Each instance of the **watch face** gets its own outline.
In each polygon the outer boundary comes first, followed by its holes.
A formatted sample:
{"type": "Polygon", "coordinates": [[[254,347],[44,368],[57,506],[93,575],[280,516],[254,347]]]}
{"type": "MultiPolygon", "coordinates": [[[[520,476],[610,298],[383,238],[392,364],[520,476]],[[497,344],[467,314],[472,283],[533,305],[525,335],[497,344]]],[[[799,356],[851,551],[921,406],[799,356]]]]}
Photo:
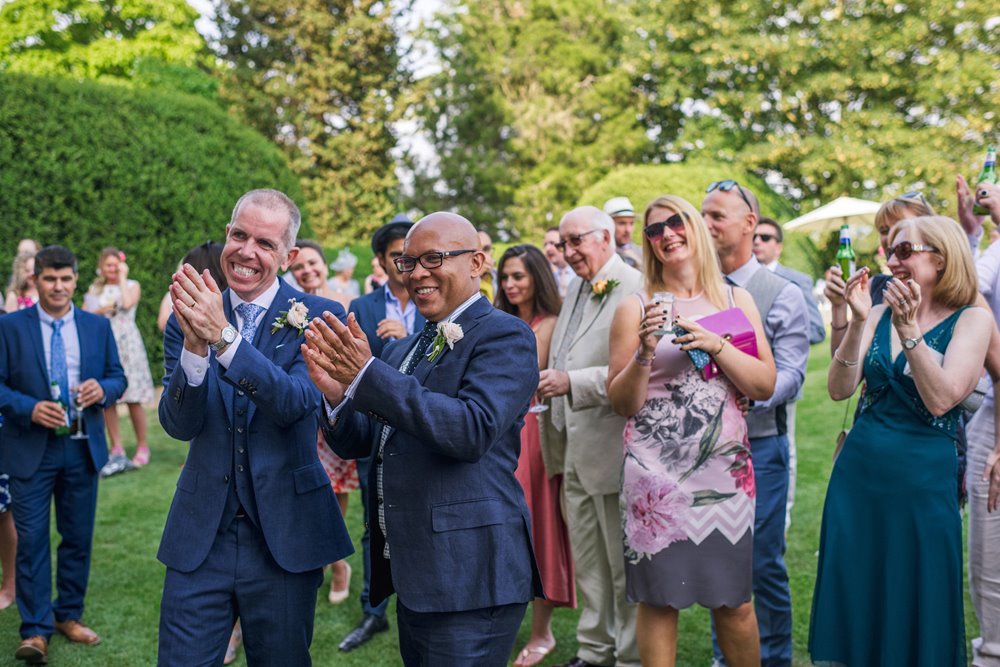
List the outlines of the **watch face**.
{"type": "Polygon", "coordinates": [[[230,326],[225,328],[222,332],[222,338],[228,345],[235,341],[238,333],[234,327],[230,326]]]}

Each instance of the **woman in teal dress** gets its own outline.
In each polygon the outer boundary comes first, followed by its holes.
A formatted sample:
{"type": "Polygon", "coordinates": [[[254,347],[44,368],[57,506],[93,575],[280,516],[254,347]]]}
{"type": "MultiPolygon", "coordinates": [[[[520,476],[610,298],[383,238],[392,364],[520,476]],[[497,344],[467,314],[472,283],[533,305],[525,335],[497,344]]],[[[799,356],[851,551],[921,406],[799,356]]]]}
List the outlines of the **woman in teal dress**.
{"type": "Polygon", "coordinates": [[[961,401],[972,391],[981,373],[993,323],[991,313],[976,307],[977,279],[968,243],[958,223],[943,217],[922,217],[900,221],[890,234],[888,265],[894,276],[884,292],[885,305],[871,307],[867,268],[856,273],[847,283],[846,296],[853,318],[829,368],[828,389],[834,401],[850,397],[863,379],[868,387],[860,414],[833,466],[824,509],[808,649],[815,664],[854,667],[954,667],[966,665],[963,606],[961,519],[955,488],[957,465],[955,436],[961,401]]]}

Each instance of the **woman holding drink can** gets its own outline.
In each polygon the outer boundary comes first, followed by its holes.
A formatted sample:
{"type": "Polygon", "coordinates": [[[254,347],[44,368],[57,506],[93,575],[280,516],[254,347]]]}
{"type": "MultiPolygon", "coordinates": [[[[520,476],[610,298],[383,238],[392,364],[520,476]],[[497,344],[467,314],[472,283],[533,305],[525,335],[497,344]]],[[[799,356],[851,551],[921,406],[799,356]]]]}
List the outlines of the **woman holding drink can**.
{"type": "Polygon", "coordinates": [[[711,608],[726,663],[732,667],[760,665],[756,617],[750,599],[755,484],[745,421],[736,401],[740,395],[763,401],[773,393],[776,372],[758,312],[748,292],[725,284],[708,228],[690,202],[667,194],[654,200],[645,210],[643,259],[646,289],[620,304],[611,328],[608,393],[613,410],[629,418],[624,435],[625,452],[621,491],[628,600],[638,603],[637,638],[643,664],[674,665],[676,649],[678,610],[696,604],[711,608]],[[757,342],[758,358],[742,352],[723,337],[698,324],[700,318],[733,308],[743,311],[757,342]],[[710,356],[721,372],[708,379],[692,362],[692,356],[710,356]],[[667,333],[676,324],[685,331],[680,334],[667,333]]]}

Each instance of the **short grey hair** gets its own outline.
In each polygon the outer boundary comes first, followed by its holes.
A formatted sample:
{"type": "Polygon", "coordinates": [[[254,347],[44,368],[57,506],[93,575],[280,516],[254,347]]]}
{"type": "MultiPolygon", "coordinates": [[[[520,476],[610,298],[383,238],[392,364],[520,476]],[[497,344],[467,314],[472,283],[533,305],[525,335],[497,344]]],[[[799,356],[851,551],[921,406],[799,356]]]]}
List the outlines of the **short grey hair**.
{"type": "Polygon", "coordinates": [[[301,213],[293,200],[283,193],[274,189],[258,189],[247,192],[239,199],[233,209],[230,221],[230,225],[235,223],[243,206],[249,204],[270,210],[285,210],[288,215],[288,224],[284,235],[285,251],[289,250],[295,246],[297,237],[301,224],[301,213]]]}
{"type": "Polygon", "coordinates": [[[560,221],[560,226],[570,217],[582,216],[590,222],[592,230],[600,229],[610,232],[610,239],[614,239],[615,227],[614,221],[612,217],[599,208],[592,206],[581,206],[571,210],[564,215],[560,221]]]}

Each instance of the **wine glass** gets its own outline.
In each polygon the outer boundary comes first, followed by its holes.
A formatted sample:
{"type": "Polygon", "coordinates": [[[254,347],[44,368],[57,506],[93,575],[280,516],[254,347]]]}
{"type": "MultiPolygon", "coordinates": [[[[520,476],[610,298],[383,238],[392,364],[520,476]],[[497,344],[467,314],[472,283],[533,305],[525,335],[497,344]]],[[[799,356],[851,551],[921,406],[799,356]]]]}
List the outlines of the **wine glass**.
{"type": "Polygon", "coordinates": [[[542,402],[543,399],[536,393],[533,398],[534,402],[529,408],[528,413],[535,414],[543,413],[549,409],[549,405],[542,402]]]}
{"type": "Polygon", "coordinates": [[[74,388],[71,392],[71,396],[75,410],[76,427],[70,438],[76,440],[89,439],[88,435],[84,432],[83,421],[83,410],[84,408],[81,393],[79,388],[74,388]]]}

